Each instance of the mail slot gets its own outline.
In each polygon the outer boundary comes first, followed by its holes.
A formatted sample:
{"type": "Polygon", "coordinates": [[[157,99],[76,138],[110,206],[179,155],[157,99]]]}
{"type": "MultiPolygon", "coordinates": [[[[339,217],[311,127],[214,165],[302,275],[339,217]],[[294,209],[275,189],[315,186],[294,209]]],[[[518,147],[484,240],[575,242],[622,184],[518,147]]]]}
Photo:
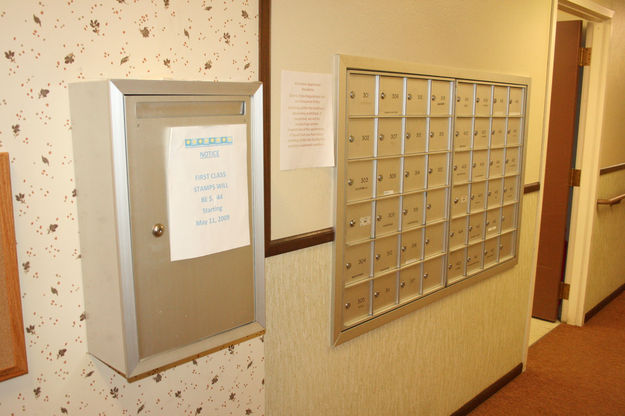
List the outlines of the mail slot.
{"type": "Polygon", "coordinates": [[[371,232],[372,228],[372,202],[359,203],[361,204],[348,205],[345,209],[346,213],[345,218],[345,238],[347,243],[351,243],[356,241],[370,238],[372,234],[371,232]]]}
{"type": "Polygon", "coordinates": [[[367,281],[360,284],[345,288],[343,292],[343,325],[347,327],[354,323],[366,318],[370,315],[370,300],[371,282],[367,281]]]}
{"type": "Polygon", "coordinates": [[[406,114],[413,115],[425,115],[427,112],[427,106],[429,101],[428,86],[428,79],[408,78],[407,80],[406,107],[406,114]]]}
{"type": "Polygon", "coordinates": [[[484,243],[484,269],[497,263],[498,259],[499,247],[498,249],[499,242],[499,238],[495,237],[487,240],[484,243]]]}
{"type": "Polygon", "coordinates": [[[470,212],[475,212],[483,210],[485,207],[485,200],[486,186],[485,182],[474,182],[471,184],[470,195],[470,212]]]}
{"type": "Polygon", "coordinates": [[[348,122],[347,153],[349,159],[371,157],[373,156],[374,134],[374,119],[350,119],[348,122]]]}
{"type": "Polygon", "coordinates": [[[449,253],[447,263],[447,283],[450,284],[454,283],[460,280],[465,276],[466,258],[466,249],[463,248],[449,253]]]}
{"type": "Polygon", "coordinates": [[[373,280],[373,314],[379,313],[387,308],[396,304],[397,294],[397,272],[394,272],[387,275],[379,277],[373,280]]]}
{"type": "Polygon", "coordinates": [[[504,178],[504,194],[503,198],[505,204],[506,203],[517,201],[518,195],[518,176],[510,176],[504,178]]]}
{"type": "Polygon", "coordinates": [[[398,231],[400,218],[399,213],[399,197],[395,197],[391,198],[383,199],[375,201],[376,208],[375,223],[375,236],[377,237],[386,234],[398,231]]]}
{"type": "Polygon", "coordinates": [[[400,118],[380,118],[378,121],[377,148],[377,156],[384,156],[397,155],[401,153],[401,147],[402,127],[400,118]]]}
{"type": "Polygon", "coordinates": [[[424,221],[424,215],[423,211],[424,201],[424,193],[415,193],[402,196],[402,229],[423,225],[424,221]]]}
{"type": "Polygon", "coordinates": [[[510,204],[512,205],[507,205],[502,208],[501,223],[501,228],[502,232],[513,230],[516,228],[516,210],[517,204],[510,204]]]}
{"type": "Polygon", "coordinates": [[[473,131],[472,122],[474,121],[470,118],[456,118],[455,120],[454,145],[454,150],[465,150],[470,148],[472,143],[473,131]]]}
{"type": "Polygon", "coordinates": [[[520,149],[519,147],[506,147],[505,166],[505,175],[519,173],[519,169],[520,149]]]}
{"type": "Polygon", "coordinates": [[[472,181],[482,180],[486,177],[488,154],[488,150],[477,150],[473,151],[472,160],[472,171],[471,175],[472,181]]]}
{"type": "Polygon", "coordinates": [[[506,118],[493,118],[491,128],[491,147],[503,147],[505,143],[506,131],[506,118]]]}
{"type": "Polygon", "coordinates": [[[343,268],[344,268],[344,282],[347,283],[369,278],[371,271],[371,242],[361,243],[362,244],[347,245],[345,251],[345,256],[343,268]]]}
{"type": "Polygon", "coordinates": [[[401,234],[400,257],[400,261],[402,265],[421,260],[423,257],[423,228],[413,230],[404,232],[401,234]]]}
{"type": "Polygon", "coordinates": [[[452,188],[451,203],[451,216],[456,217],[460,215],[466,215],[468,211],[469,192],[467,183],[463,185],[457,185],[452,188]]]}
{"type": "Polygon", "coordinates": [[[473,214],[469,216],[468,234],[469,242],[472,242],[483,239],[484,233],[484,213],[476,213],[478,214],[473,214]]]}
{"type": "Polygon", "coordinates": [[[446,217],[446,210],[447,202],[446,198],[447,192],[447,188],[442,189],[430,190],[426,192],[425,211],[425,217],[426,223],[430,223],[442,219],[446,217]]]}
{"type": "Polygon", "coordinates": [[[467,116],[473,115],[474,95],[474,84],[458,82],[456,89],[456,99],[455,110],[457,115],[467,116]]]}
{"type": "Polygon", "coordinates": [[[404,186],[404,192],[408,192],[423,189],[425,185],[425,164],[426,160],[425,156],[417,156],[404,157],[404,186]]]}
{"type": "Polygon", "coordinates": [[[483,149],[489,147],[490,129],[490,118],[475,118],[474,127],[474,136],[473,149],[483,149]]]}
{"type": "Polygon", "coordinates": [[[431,83],[430,106],[430,115],[449,115],[451,111],[450,102],[451,82],[438,80],[432,80],[431,83]]]}
{"type": "Polygon", "coordinates": [[[492,93],[490,85],[478,84],[476,87],[476,105],[475,103],[476,110],[475,115],[490,115],[491,111],[491,95],[492,93]]]}
{"type": "Polygon", "coordinates": [[[483,251],[483,243],[478,243],[468,247],[467,252],[466,264],[467,268],[467,275],[472,274],[482,269],[483,251]]]}
{"type": "Polygon", "coordinates": [[[379,115],[398,115],[402,113],[403,101],[403,77],[392,77],[380,76],[379,97],[379,115]]]}
{"type": "Polygon", "coordinates": [[[428,148],[428,152],[440,151],[444,151],[449,149],[449,118],[430,118],[429,121],[428,148]]]}
{"type": "Polygon", "coordinates": [[[420,287],[422,271],[422,264],[420,263],[400,269],[399,286],[399,299],[402,303],[418,297],[420,293],[420,287]]]}
{"type": "Polygon", "coordinates": [[[489,173],[489,178],[500,177],[503,175],[504,163],[504,149],[490,149],[489,173]]]}
{"type": "Polygon", "coordinates": [[[454,183],[460,183],[467,182],[469,178],[470,167],[471,161],[471,151],[465,152],[454,152],[453,157],[453,162],[452,171],[453,179],[454,183]]]}
{"type": "Polygon", "coordinates": [[[457,248],[466,244],[467,234],[467,217],[461,217],[454,219],[450,222],[449,239],[449,248],[453,249],[457,248]]]}
{"type": "Polygon", "coordinates": [[[523,88],[510,87],[509,111],[510,115],[522,114],[523,102],[523,88]]]}
{"type": "Polygon", "coordinates": [[[494,86],[493,97],[493,115],[507,115],[508,97],[508,87],[500,86],[494,86]]]}
{"type": "Polygon", "coordinates": [[[347,163],[346,198],[348,202],[371,198],[373,191],[373,187],[375,180],[373,176],[373,161],[369,160],[367,161],[353,161],[347,163]]]}
{"type": "Polygon", "coordinates": [[[509,259],[514,256],[514,249],[516,241],[516,232],[511,232],[509,233],[503,234],[500,236],[499,249],[499,261],[501,262],[509,259]]]}
{"type": "Polygon", "coordinates": [[[400,192],[401,166],[401,158],[389,158],[387,159],[379,159],[377,162],[377,175],[376,177],[377,187],[376,196],[383,196],[395,194],[400,192]]]}
{"type": "Polygon", "coordinates": [[[488,180],[487,203],[487,207],[491,208],[499,206],[502,204],[503,184],[503,179],[494,179],[489,181],[488,180]]]}
{"type": "Polygon", "coordinates": [[[437,154],[428,154],[427,187],[429,188],[446,185],[447,184],[448,160],[448,153],[441,153],[437,154]]]}
{"type": "Polygon", "coordinates": [[[520,144],[521,123],[521,119],[516,117],[510,117],[508,119],[507,136],[507,140],[506,145],[516,145],[520,144]]]}
{"type": "Polygon", "coordinates": [[[427,133],[427,118],[406,118],[406,130],[404,140],[404,154],[417,153],[422,153],[426,151],[427,133]]]}
{"type": "Polygon", "coordinates": [[[443,257],[440,257],[428,260],[423,263],[422,280],[422,293],[425,294],[432,292],[438,289],[443,287],[443,257]]]}
{"type": "Polygon", "coordinates": [[[445,223],[437,223],[439,224],[426,225],[424,233],[424,256],[427,257],[441,253],[444,249],[445,231],[445,223]]]}
{"type": "Polygon", "coordinates": [[[487,237],[498,234],[500,231],[500,222],[501,210],[498,208],[494,209],[487,210],[486,216],[485,229],[487,237]]]}
{"type": "Polygon", "coordinates": [[[374,265],[374,274],[385,272],[397,267],[398,260],[397,255],[398,238],[397,234],[392,236],[374,240],[374,257],[373,261],[374,265]]]}
{"type": "Polygon", "coordinates": [[[353,74],[348,74],[348,97],[347,110],[349,115],[374,115],[375,105],[375,76],[371,75],[353,74]]]}

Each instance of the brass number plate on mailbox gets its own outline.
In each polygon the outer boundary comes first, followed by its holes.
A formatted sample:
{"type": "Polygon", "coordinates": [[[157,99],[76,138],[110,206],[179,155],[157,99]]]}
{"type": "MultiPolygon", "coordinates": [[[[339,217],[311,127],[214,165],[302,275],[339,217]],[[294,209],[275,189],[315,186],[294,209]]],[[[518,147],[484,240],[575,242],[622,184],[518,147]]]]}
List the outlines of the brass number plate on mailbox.
{"type": "Polygon", "coordinates": [[[520,213],[528,79],[505,75],[455,73],[452,69],[440,69],[427,76],[417,65],[414,72],[405,72],[411,64],[401,64],[401,70],[384,61],[341,56],[339,60],[338,154],[337,179],[337,215],[333,325],[333,343],[339,344],[431,302],[457,289],[516,264],[520,213]]]}

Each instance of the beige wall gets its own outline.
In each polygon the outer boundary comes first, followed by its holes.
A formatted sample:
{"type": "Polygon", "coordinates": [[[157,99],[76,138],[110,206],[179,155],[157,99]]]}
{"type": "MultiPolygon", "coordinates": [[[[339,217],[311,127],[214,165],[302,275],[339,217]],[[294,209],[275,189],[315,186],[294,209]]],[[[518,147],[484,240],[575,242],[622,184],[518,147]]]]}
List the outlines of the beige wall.
{"type": "MultiPolygon", "coordinates": [[[[519,265],[335,348],[330,345],[330,323],[333,246],[328,244],[270,258],[266,261],[267,315],[267,334],[265,340],[266,386],[266,408],[269,415],[445,415],[455,410],[522,361],[530,282],[538,193],[533,193],[524,198],[519,265]]],[[[273,1],[273,103],[272,134],[273,160],[278,160],[279,126],[279,77],[281,69],[333,73],[333,54],[339,53],[530,76],[532,80],[529,122],[526,182],[538,181],[539,173],[550,20],[550,3],[545,1],[409,1],[377,2],[323,0],[316,2],[273,1]]],[[[307,222],[306,217],[317,215],[301,202],[294,211],[286,193],[296,185],[287,182],[272,188],[274,217],[280,219],[288,214],[293,221],[307,222]]],[[[332,196],[322,191],[321,196],[329,213],[332,208],[332,196]]]]}
{"type": "Polygon", "coordinates": [[[624,103],[625,91],[625,1],[617,0],[612,2],[602,1],[606,7],[610,7],[615,12],[612,25],[612,32],[607,77],[607,87],[605,101],[605,109],[601,145],[600,166],[605,167],[625,163],[625,107],[624,103]]]}
{"type": "MultiPolygon", "coordinates": [[[[625,283],[625,257],[623,253],[623,233],[625,233],[625,202],[611,207],[605,205],[597,206],[594,217],[588,280],[587,282],[584,312],[587,312],[625,283]]],[[[597,193],[597,198],[608,199],[618,195],[625,194],[625,170],[618,171],[600,176],[597,193]]]]}

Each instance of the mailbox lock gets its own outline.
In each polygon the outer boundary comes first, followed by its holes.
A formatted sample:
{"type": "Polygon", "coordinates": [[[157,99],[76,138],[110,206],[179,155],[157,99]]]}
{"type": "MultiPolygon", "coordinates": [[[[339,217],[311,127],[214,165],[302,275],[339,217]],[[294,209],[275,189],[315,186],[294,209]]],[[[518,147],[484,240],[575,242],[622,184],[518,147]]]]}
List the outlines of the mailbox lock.
{"type": "Polygon", "coordinates": [[[349,302],[345,304],[345,308],[348,309],[351,307],[351,302],[350,304],[349,302]]]}
{"type": "Polygon", "coordinates": [[[411,137],[411,135],[408,131],[405,135],[405,136],[406,139],[410,139],[411,137]]]}
{"type": "Polygon", "coordinates": [[[479,103],[480,102],[480,98],[478,96],[476,99],[476,103],[479,103]]]}
{"type": "Polygon", "coordinates": [[[432,95],[431,98],[432,101],[435,101],[436,100],[436,96],[434,95],[432,95]]]}
{"type": "Polygon", "coordinates": [[[411,100],[412,99],[412,95],[413,94],[409,93],[407,95],[407,100],[411,100]]]}
{"type": "Polygon", "coordinates": [[[453,265],[451,264],[450,265],[449,263],[448,268],[450,271],[453,267],[453,265]]]}
{"type": "Polygon", "coordinates": [[[381,294],[379,293],[381,292],[378,291],[374,292],[374,297],[376,297],[376,298],[381,294]]]}
{"type": "Polygon", "coordinates": [[[477,136],[478,132],[476,129],[474,132],[474,136],[477,136]]]}
{"type": "Polygon", "coordinates": [[[487,255],[488,253],[488,252],[486,249],[484,252],[485,257],[487,255]]]}
{"type": "Polygon", "coordinates": [[[499,246],[500,249],[503,249],[504,247],[501,243],[499,246]]]}
{"type": "Polygon", "coordinates": [[[408,211],[407,209],[403,209],[402,211],[403,215],[407,215],[408,211]]]}
{"type": "Polygon", "coordinates": [[[473,162],[472,165],[473,169],[474,168],[477,166],[476,162],[473,162]]]}
{"type": "Polygon", "coordinates": [[[348,139],[350,143],[353,143],[354,141],[354,136],[350,135],[348,139]]]}
{"type": "Polygon", "coordinates": [[[495,135],[496,131],[494,130],[492,130],[491,133],[491,135],[495,135]]]}
{"type": "Polygon", "coordinates": [[[375,259],[378,260],[379,260],[381,256],[379,253],[375,255],[375,259]]]}
{"type": "Polygon", "coordinates": [[[435,134],[432,130],[430,133],[430,137],[433,138],[435,134]]]}
{"type": "Polygon", "coordinates": [[[431,209],[431,204],[428,204],[426,205],[427,209],[431,209]]]}
{"type": "Polygon", "coordinates": [[[355,98],[355,94],[354,91],[350,91],[350,95],[349,93],[350,98],[353,98],[351,99],[355,98]]]}
{"type": "Polygon", "coordinates": [[[406,284],[403,280],[400,284],[400,287],[403,288],[404,288],[406,284]]]}
{"type": "Polygon", "coordinates": [[[425,244],[429,244],[430,240],[429,239],[425,239],[425,244]]]}
{"type": "Polygon", "coordinates": [[[455,236],[455,232],[452,231],[450,234],[450,237],[454,237],[455,236]]]}
{"type": "Polygon", "coordinates": [[[511,131],[509,128],[507,131],[507,134],[510,134],[511,132],[511,131]]]}
{"type": "Polygon", "coordinates": [[[385,97],[385,93],[383,92],[381,92],[380,97],[382,99],[386,98],[385,97]]]}
{"type": "Polygon", "coordinates": [[[347,183],[350,187],[353,183],[353,180],[351,178],[349,179],[348,179],[347,183]]]}
{"type": "Polygon", "coordinates": [[[456,101],[459,102],[461,101],[461,97],[459,96],[457,96],[456,101]]]}
{"type": "Polygon", "coordinates": [[[504,221],[505,220],[505,216],[502,215],[501,217],[501,221],[504,221]]]}
{"type": "Polygon", "coordinates": [[[460,134],[460,132],[458,131],[457,132],[456,130],[455,135],[457,138],[460,134]]]}
{"type": "Polygon", "coordinates": [[[351,263],[346,263],[345,267],[347,268],[345,269],[349,269],[347,270],[351,269],[351,263]]]}
{"type": "Polygon", "coordinates": [[[509,163],[509,159],[505,159],[505,162],[506,164],[509,163]]]}
{"type": "Polygon", "coordinates": [[[379,134],[379,140],[382,141],[384,140],[384,134],[379,134]]]}
{"type": "Polygon", "coordinates": [[[376,218],[377,221],[381,221],[382,220],[382,216],[381,215],[377,215],[376,218]]]}
{"type": "Polygon", "coordinates": [[[453,170],[456,171],[458,167],[457,165],[454,165],[453,170]]]}
{"type": "Polygon", "coordinates": [[[468,229],[470,231],[472,231],[473,227],[474,226],[469,226],[468,229]]]}
{"type": "Polygon", "coordinates": [[[474,200],[475,195],[473,193],[470,197],[471,200],[474,200]]]}
{"type": "Polygon", "coordinates": [[[430,276],[429,275],[428,273],[424,273],[423,276],[424,279],[426,279],[430,276]]]}
{"type": "Polygon", "coordinates": [[[459,199],[457,198],[454,199],[454,204],[457,204],[459,201],[459,199]]]}
{"type": "Polygon", "coordinates": [[[469,257],[471,256],[467,257],[467,262],[470,262],[471,261],[471,257],[469,257]]]}
{"type": "Polygon", "coordinates": [[[404,175],[407,179],[410,175],[410,172],[409,171],[405,171],[404,175]]]}
{"type": "Polygon", "coordinates": [[[433,173],[433,169],[431,168],[429,168],[428,171],[429,174],[433,173]]]}
{"type": "Polygon", "coordinates": [[[493,160],[490,160],[489,165],[492,166],[494,162],[493,160]]]}
{"type": "Polygon", "coordinates": [[[158,223],[154,225],[152,229],[152,233],[155,237],[159,237],[162,236],[165,230],[165,226],[162,224],[158,223]]]}
{"type": "Polygon", "coordinates": [[[383,179],[383,175],[379,174],[381,175],[378,175],[377,179],[379,180],[377,181],[382,181],[383,179]]]}
{"type": "Polygon", "coordinates": [[[497,103],[497,98],[494,98],[493,101],[493,103],[497,103]]]}
{"type": "Polygon", "coordinates": [[[354,227],[355,226],[355,222],[352,218],[349,223],[350,227],[354,227]]]}
{"type": "Polygon", "coordinates": [[[488,191],[488,196],[491,196],[491,191],[488,191]]]}
{"type": "Polygon", "coordinates": [[[405,252],[407,248],[406,246],[402,246],[401,249],[402,252],[405,252]]]}

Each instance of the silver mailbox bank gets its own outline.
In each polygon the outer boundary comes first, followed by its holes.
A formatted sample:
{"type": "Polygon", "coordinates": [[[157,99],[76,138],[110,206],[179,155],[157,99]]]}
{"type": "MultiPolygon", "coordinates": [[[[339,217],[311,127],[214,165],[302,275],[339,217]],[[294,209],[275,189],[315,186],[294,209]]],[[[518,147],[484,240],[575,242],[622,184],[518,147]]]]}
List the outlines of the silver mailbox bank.
{"type": "Polygon", "coordinates": [[[72,84],[69,89],[71,109],[83,277],[89,352],[132,381],[189,359],[260,334],[264,332],[264,259],[262,167],[262,87],[260,83],[110,80],[72,84]]]}

